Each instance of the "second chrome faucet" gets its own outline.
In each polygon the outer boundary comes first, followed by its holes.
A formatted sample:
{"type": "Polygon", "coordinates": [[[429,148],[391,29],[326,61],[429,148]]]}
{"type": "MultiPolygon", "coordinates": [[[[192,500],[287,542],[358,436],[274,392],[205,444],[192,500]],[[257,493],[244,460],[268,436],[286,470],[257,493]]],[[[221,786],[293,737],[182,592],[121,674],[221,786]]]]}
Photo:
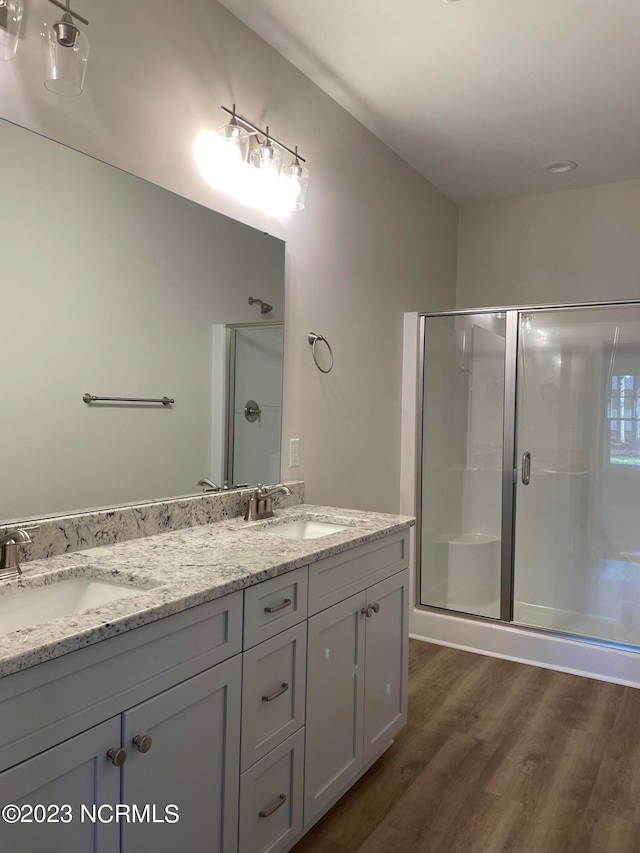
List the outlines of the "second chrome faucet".
{"type": "Polygon", "coordinates": [[[244,517],[246,521],[251,521],[271,518],[274,514],[272,504],[272,499],[274,495],[280,494],[291,495],[291,490],[285,485],[281,484],[269,487],[259,484],[254,492],[252,492],[247,502],[246,512],[244,517]]]}

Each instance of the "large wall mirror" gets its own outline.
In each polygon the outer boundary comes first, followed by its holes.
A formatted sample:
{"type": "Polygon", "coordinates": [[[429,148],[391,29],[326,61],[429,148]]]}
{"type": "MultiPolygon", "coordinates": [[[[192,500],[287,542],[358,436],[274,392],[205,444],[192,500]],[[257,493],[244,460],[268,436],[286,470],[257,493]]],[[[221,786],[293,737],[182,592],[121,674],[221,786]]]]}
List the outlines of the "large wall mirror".
{"type": "Polygon", "coordinates": [[[280,468],[284,302],[284,242],[6,121],[0,121],[0,146],[4,163],[2,183],[4,207],[1,251],[2,323],[0,364],[2,464],[0,495],[0,521],[201,492],[204,477],[222,487],[278,481],[280,468]],[[99,397],[173,399],[175,403],[84,402],[85,393],[99,397]]]}

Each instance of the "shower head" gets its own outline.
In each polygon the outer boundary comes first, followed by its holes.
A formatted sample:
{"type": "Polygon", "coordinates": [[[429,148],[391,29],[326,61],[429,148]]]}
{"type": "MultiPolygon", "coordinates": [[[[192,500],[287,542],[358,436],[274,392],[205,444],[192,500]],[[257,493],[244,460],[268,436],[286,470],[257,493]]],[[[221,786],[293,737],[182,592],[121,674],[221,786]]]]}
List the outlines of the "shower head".
{"type": "Polygon", "coordinates": [[[249,305],[258,304],[261,306],[261,311],[262,315],[270,313],[273,309],[273,306],[270,305],[262,300],[257,298],[249,297],[248,302],[249,305]]]}

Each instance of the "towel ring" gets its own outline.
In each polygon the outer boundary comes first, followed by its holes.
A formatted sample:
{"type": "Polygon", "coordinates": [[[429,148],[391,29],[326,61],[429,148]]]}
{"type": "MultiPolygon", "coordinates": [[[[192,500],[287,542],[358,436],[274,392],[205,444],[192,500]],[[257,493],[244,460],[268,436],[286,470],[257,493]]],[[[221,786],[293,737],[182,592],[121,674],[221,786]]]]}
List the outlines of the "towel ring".
{"type": "Polygon", "coordinates": [[[334,356],[330,345],[324,337],[313,332],[310,332],[308,336],[308,341],[312,348],[312,355],[317,368],[323,373],[327,374],[332,370],[334,363],[334,356]],[[326,344],[330,357],[330,366],[326,369],[319,364],[316,353],[316,346],[318,342],[323,342],[326,344]]]}

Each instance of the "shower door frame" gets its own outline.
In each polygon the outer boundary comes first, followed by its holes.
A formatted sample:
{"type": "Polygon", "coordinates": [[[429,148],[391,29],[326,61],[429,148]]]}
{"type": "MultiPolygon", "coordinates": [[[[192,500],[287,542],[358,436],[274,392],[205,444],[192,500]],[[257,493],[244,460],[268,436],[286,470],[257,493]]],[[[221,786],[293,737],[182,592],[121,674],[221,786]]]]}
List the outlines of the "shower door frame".
{"type": "Polygon", "coordinates": [[[598,308],[640,307],[640,300],[611,300],[574,303],[563,303],[489,307],[418,313],[419,324],[416,423],[416,477],[415,490],[416,526],[414,606],[417,610],[440,613],[458,618],[497,625],[503,624],[515,629],[555,636],[638,653],[640,646],[547,628],[513,623],[513,601],[515,558],[516,493],[518,471],[517,452],[517,425],[518,355],[520,320],[522,314],[598,308]],[[502,476],[500,617],[495,618],[422,603],[421,596],[422,575],[422,524],[424,453],[425,348],[426,318],[466,316],[505,313],[506,325],[504,365],[504,389],[502,476]]]}

